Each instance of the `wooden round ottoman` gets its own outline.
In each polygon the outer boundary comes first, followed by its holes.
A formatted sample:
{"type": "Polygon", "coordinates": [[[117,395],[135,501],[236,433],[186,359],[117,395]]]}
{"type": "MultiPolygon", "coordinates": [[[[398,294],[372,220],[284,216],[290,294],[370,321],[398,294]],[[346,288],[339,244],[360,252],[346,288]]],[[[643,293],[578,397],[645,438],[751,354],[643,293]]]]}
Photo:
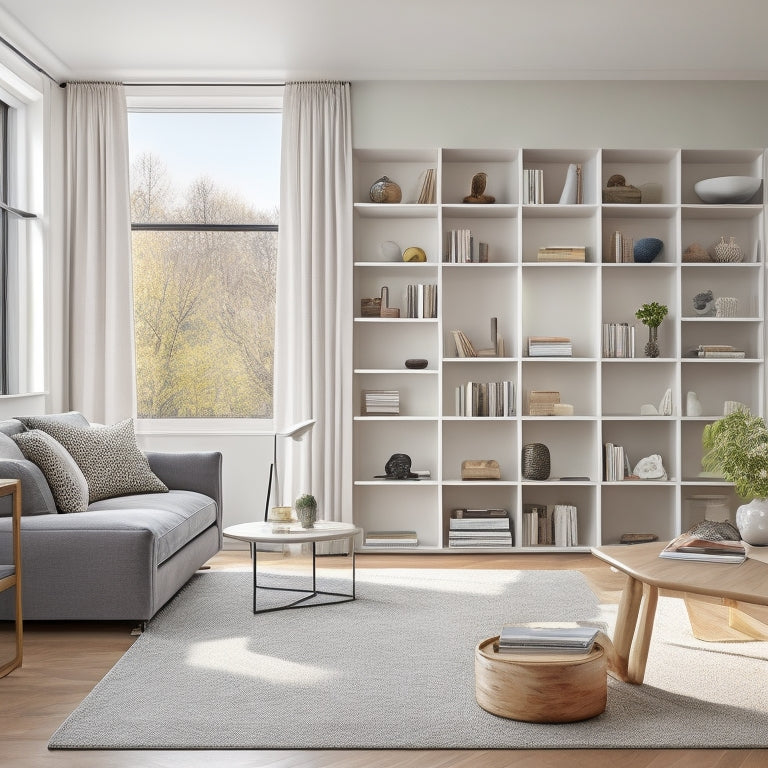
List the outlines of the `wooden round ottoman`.
{"type": "Polygon", "coordinates": [[[475,652],[475,668],[476,700],[482,708],[498,716],[522,721],[542,723],[560,723],[580,721],[596,716],[605,710],[607,695],[607,661],[604,648],[596,642],[591,653],[584,655],[554,654],[525,654],[499,653],[494,647],[500,638],[496,636],[479,642],[475,652]]]}

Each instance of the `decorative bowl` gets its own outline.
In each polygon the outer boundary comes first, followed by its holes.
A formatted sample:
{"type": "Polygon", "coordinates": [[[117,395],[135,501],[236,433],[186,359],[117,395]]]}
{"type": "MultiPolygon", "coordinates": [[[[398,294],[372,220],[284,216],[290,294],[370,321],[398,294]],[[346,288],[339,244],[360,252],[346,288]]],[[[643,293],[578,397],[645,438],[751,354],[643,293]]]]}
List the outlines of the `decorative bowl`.
{"type": "Polygon", "coordinates": [[[757,191],[761,183],[762,179],[758,177],[746,176],[724,176],[700,180],[694,186],[694,191],[703,202],[717,204],[736,204],[745,203],[750,200],[757,191]]]}
{"type": "Polygon", "coordinates": [[[657,238],[648,237],[635,240],[633,253],[635,263],[651,263],[659,254],[663,247],[663,241],[657,238]]]}

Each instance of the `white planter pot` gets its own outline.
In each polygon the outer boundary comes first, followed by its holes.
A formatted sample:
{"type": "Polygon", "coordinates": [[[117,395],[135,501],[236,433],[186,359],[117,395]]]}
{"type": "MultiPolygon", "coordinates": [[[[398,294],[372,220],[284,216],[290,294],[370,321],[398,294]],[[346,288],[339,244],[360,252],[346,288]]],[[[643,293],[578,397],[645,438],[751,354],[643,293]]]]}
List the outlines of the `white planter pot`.
{"type": "Polygon", "coordinates": [[[753,499],[749,503],[739,506],[736,513],[736,524],[743,540],[752,545],[768,545],[768,499],[753,499]]]}

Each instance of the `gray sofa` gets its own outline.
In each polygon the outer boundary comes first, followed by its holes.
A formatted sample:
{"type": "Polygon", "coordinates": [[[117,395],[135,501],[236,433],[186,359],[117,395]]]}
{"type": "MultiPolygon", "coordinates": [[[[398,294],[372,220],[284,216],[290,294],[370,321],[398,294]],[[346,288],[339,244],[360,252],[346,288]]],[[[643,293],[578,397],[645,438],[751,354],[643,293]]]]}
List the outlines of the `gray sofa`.
{"type": "MultiPolygon", "coordinates": [[[[45,476],[35,463],[26,459],[9,437],[26,429],[19,420],[0,420],[0,477],[21,479],[23,508],[21,541],[23,620],[116,620],[147,621],[185,584],[195,571],[222,548],[222,511],[221,454],[217,452],[146,453],[150,469],[169,489],[167,493],[142,493],[118,496],[90,503],[84,512],[59,513],[45,476]]],[[[10,504],[0,505],[0,562],[11,562],[11,529],[10,504]]],[[[13,589],[0,594],[0,620],[14,618],[13,589]]]]}

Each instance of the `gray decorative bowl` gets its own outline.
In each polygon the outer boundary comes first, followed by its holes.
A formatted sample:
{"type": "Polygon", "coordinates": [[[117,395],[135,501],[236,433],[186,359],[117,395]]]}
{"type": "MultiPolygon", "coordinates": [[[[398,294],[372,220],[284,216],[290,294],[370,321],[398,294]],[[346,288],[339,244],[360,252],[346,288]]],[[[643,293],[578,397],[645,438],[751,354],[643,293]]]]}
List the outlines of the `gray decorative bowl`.
{"type": "Polygon", "coordinates": [[[755,194],[760,186],[762,179],[758,177],[746,176],[725,176],[700,180],[694,186],[694,191],[703,202],[713,204],[742,204],[748,202],[755,194]]]}

